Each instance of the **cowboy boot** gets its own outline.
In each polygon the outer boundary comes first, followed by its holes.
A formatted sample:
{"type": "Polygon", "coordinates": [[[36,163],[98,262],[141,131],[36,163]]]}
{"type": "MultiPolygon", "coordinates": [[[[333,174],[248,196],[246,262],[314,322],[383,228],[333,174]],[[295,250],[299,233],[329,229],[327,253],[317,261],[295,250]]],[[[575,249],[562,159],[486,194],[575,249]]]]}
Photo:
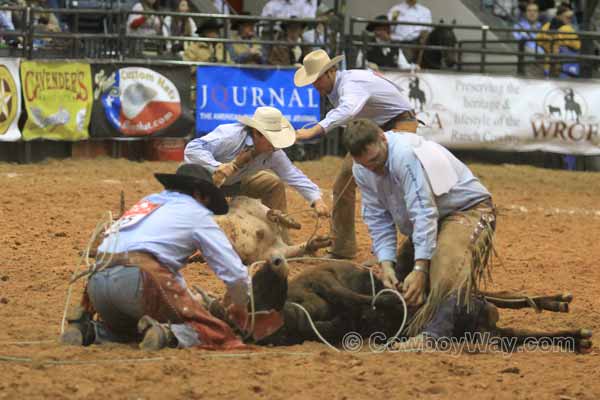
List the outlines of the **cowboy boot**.
{"type": "Polygon", "coordinates": [[[176,348],[178,344],[176,337],[166,324],[161,324],[154,319],[146,315],[145,314],[138,322],[137,328],[139,333],[144,336],[139,345],[140,349],[147,351],[156,351],[167,347],[172,348],[176,348]]]}
{"type": "Polygon", "coordinates": [[[94,343],[95,339],[95,331],[93,326],[91,313],[84,310],[82,306],[78,306],[71,309],[67,318],[68,324],[63,333],[61,334],[59,339],[62,344],[77,346],[88,346],[94,343]]]}

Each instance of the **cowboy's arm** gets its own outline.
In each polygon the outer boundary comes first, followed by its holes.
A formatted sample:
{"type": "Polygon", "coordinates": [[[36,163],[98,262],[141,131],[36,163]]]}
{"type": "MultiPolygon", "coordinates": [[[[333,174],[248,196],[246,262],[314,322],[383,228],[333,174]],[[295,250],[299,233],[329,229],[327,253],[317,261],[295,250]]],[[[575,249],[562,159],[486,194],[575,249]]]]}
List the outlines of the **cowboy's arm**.
{"type": "Polygon", "coordinates": [[[184,151],[184,161],[187,163],[192,163],[201,165],[208,169],[210,172],[214,172],[223,162],[227,162],[234,159],[241,146],[245,136],[240,133],[241,125],[231,124],[219,125],[215,130],[214,130],[202,137],[195,139],[188,143],[184,151]]]}
{"type": "Polygon", "coordinates": [[[353,173],[357,185],[361,192],[362,217],[368,229],[372,242],[372,248],[375,255],[380,263],[387,262],[396,263],[397,233],[395,224],[391,215],[380,200],[374,184],[369,178],[364,170],[355,165],[353,168],[353,173]]]}
{"type": "Polygon", "coordinates": [[[368,89],[368,85],[360,84],[356,82],[348,81],[341,90],[338,106],[328,112],[326,116],[319,124],[326,133],[338,126],[344,125],[358,115],[368,100],[370,96],[368,89]]]}
{"type": "Polygon", "coordinates": [[[195,244],[201,251],[204,258],[209,266],[214,272],[226,285],[228,295],[234,304],[247,305],[249,286],[249,276],[246,268],[233,248],[230,242],[221,229],[214,221],[211,216],[203,219],[202,225],[197,227],[193,237],[195,244]]]}
{"type": "Polygon", "coordinates": [[[306,175],[293,165],[283,150],[276,150],[271,157],[271,169],[286,183],[293,188],[299,193],[311,204],[321,199],[321,192],[317,185],[312,182],[306,175]]]}
{"type": "Polygon", "coordinates": [[[400,157],[395,157],[390,160],[392,178],[401,184],[404,195],[404,199],[413,229],[411,238],[415,248],[415,260],[423,260],[422,264],[428,266],[428,262],[432,257],[437,244],[437,232],[439,213],[426,173],[416,155],[412,149],[406,149],[400,157]]]}
{"type": "Polygon", "coordinates": [[[222,164],[216,160],[214,156],[214,152],[219,144],[219,140],[211,141],[207,141],[202,138],[192,140],[185,148],[184,153],[184,163],[191,163],[200,165],[208,169],[212,173],[222,164]]]}

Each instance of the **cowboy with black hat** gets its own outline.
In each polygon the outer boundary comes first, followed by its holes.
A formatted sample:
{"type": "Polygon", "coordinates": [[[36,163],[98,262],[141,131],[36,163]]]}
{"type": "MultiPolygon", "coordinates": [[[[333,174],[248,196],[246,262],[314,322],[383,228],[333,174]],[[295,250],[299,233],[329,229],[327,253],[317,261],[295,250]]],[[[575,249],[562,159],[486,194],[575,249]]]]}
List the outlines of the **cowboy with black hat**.
{"type": "MultiPolygon", "coordinates": [[[[265,58],[263,48],[261,45],[250,43],[234,43],[227,46],[231,58],[235,63],[242,64],[261,64],[265,63],[265,58]]],[[[256,35],[255,28],[256,21],[252,19],[244,18],[233,20],[232,29],[235,30],[231,35],[231,40],[246,40],[250,41],[254,40],[256,35]]],[[[243,12],[239,14],[246,17],[252,15],[248,12],[243,12]]]]}
{"type": "MultiPolygon", "coordinates": [[[[230,63],[231,59],[228,52],[224,50],[224,43],[218,43],[195,41],[189,45],[184,53],[183,57],[185,61],[213,62],[224,63],[230,63]]],[[[198,26],[197,31],[198,36],[202,38],[206,37],[207,38],[216,39],[220,37],[220,31],[223,26],[223,23],[215,19],[204,19],[202,23],[198,26]]]]}
{"type": "Polygon", "coordinates": [[[165,187],[164,191],[145,197],[130,209],[106,231],[104,239],[98,248],[97,271],[90,276],[85,291],[82,306],[75,308],[68,318],[69,324],[61,337],[63,343],[83,346],[106,342],[139,342],[142,349],[155,350],[165,347],[181,347],[202,346],[208,348],[232,349],[242,347],[242,343],[227,324],[215,318],[192,297],[180,272],[186,265],[188,258],[199,249],[208,264],[227,287],[226,298],[230,299],[229,312],[233,320],[244,320],[246,313],[249,282],[248,272],[225,235],[213,219],[213,214],[220,215],[227,213],[228,204],[222,191],[213,184],[210,173],[199,165],[184,164],[173,174],[155,174],[156,179],[165,187]],[[98,320],[91,320],[95,312],[99,316],[98,320]]]}
{"type": "MultiPolygon", "coordinates": [[[[368,46],[365,60],[365,56],[361,50],[357,57],[356,65],[362,66],[364,60],[369,68],[378,70],[381,67],[405,69],[419,69],[418,65],[413,64],[408,62],[401,48],[397,47],[368,46]]],[[[373,33],[376,44],[392,43],[391,34],[391,26],[386,15],[380,15],[375,18],[375,21],[369,22],[365,31],[373,33]]]]}

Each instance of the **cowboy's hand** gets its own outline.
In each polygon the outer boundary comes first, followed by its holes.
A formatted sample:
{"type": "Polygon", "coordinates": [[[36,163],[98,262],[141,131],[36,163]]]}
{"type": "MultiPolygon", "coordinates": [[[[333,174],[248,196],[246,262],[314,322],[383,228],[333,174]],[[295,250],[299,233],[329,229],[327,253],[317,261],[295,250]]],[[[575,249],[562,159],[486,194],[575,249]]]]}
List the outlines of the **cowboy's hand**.
{"type": "Polygon", "coordinates": [[[330,214],[327,206],[322,199],[317,199],[319,200],[314,201],[312,205],[316,212],[319,217],[329,217],[330,214]]]}
{"type": "Polygon", "coordinates": [[[383,261],[378,264],[376,264],[372,267],[373,275],[382,282],[385,287],[388,288],[395,289],[399,282],[395,275],[394,265],[392,261],[383,261]]]}
{"type": "Polygon", "coordinates": [[[213,183],[218,187],[222,186],[227,179],[234,174],[237,169],[233,163],[223,163],[217,168],[213,174],[212,179],[213,177],[213,183]]]}
{"type": "Polygon", "coordinates": [[[308,129],[300,129],[296,130],[296,136],[297,140],[306,140],[311,139],[315,137],[324,133],[324,131],[322,127],[318,124],[308,129]]]}
{"type": "Polygon", "coordinates": [[[424,303],[425,299],[425,292],[428,280],[428,276],[425,272],[421,271],[412,271],[405,279],[402,285],[402,293],[408,305],[419,306],[424,303]]]}

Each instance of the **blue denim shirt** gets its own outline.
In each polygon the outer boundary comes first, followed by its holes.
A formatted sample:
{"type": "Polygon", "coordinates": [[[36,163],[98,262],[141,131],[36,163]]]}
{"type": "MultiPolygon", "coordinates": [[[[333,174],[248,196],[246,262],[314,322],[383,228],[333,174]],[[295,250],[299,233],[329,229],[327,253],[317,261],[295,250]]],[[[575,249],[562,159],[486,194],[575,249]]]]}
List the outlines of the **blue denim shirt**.
{"type": "Polygon", "coordinates": [[[117,253],[138,251],[150,253],[163,265],[179,276],[179,270],[185,266],[189,256],[199,249],[209,266],[228,287],[248,287],[248,272],[226,236],[213,219],[213,213],[192,197],[181,192],[165,191],[142,198],[159,206],[135,224],[123,227],[107,236],[98,248],[99,251],[117,253]]]}
{"type": "MultiPolygon", "coordinates": [[[[253,145],[252,139],[245,125],[237,123],[219,125],[215,130],[204,136],[193,140],[186,146],[184,154],[184,162],[199,164],[213,172],[222,163],[232,162],[240,152],[253,145]]],[[[242,176],[251,175],[259,171],[269,169],[273,170],[282,180],[295,189],[310,203],[321,198],[321,193],[318,187],[296,167],[292,163],[283,150],[275,150],[274,152],[260,154],[240,169],[237,173],[226,180],[225,185],[230,185],[240,182],[242,176]]]]}
{"type": "Polygon", "coordinates": [[[362,196],[362,216],[368,227],[373,243],[373,250],[379,261],[390,260],[396,262],[397,236],[397,229],[403,234],[411,238],[415,248],[415,259],[431,259],[436,247],[439,221],[453,212],[466,209],[492,196],[465,165],[444,148],[436,144],[448,159],[458,178],[458,182],[446,193],[435,197],[428,179],[427,174],[413,148],[413,133],[385,132],[388,143],[388,159],[385,165],[385,174],[380,176],[354,162],[353,173],[362,196]]]}

